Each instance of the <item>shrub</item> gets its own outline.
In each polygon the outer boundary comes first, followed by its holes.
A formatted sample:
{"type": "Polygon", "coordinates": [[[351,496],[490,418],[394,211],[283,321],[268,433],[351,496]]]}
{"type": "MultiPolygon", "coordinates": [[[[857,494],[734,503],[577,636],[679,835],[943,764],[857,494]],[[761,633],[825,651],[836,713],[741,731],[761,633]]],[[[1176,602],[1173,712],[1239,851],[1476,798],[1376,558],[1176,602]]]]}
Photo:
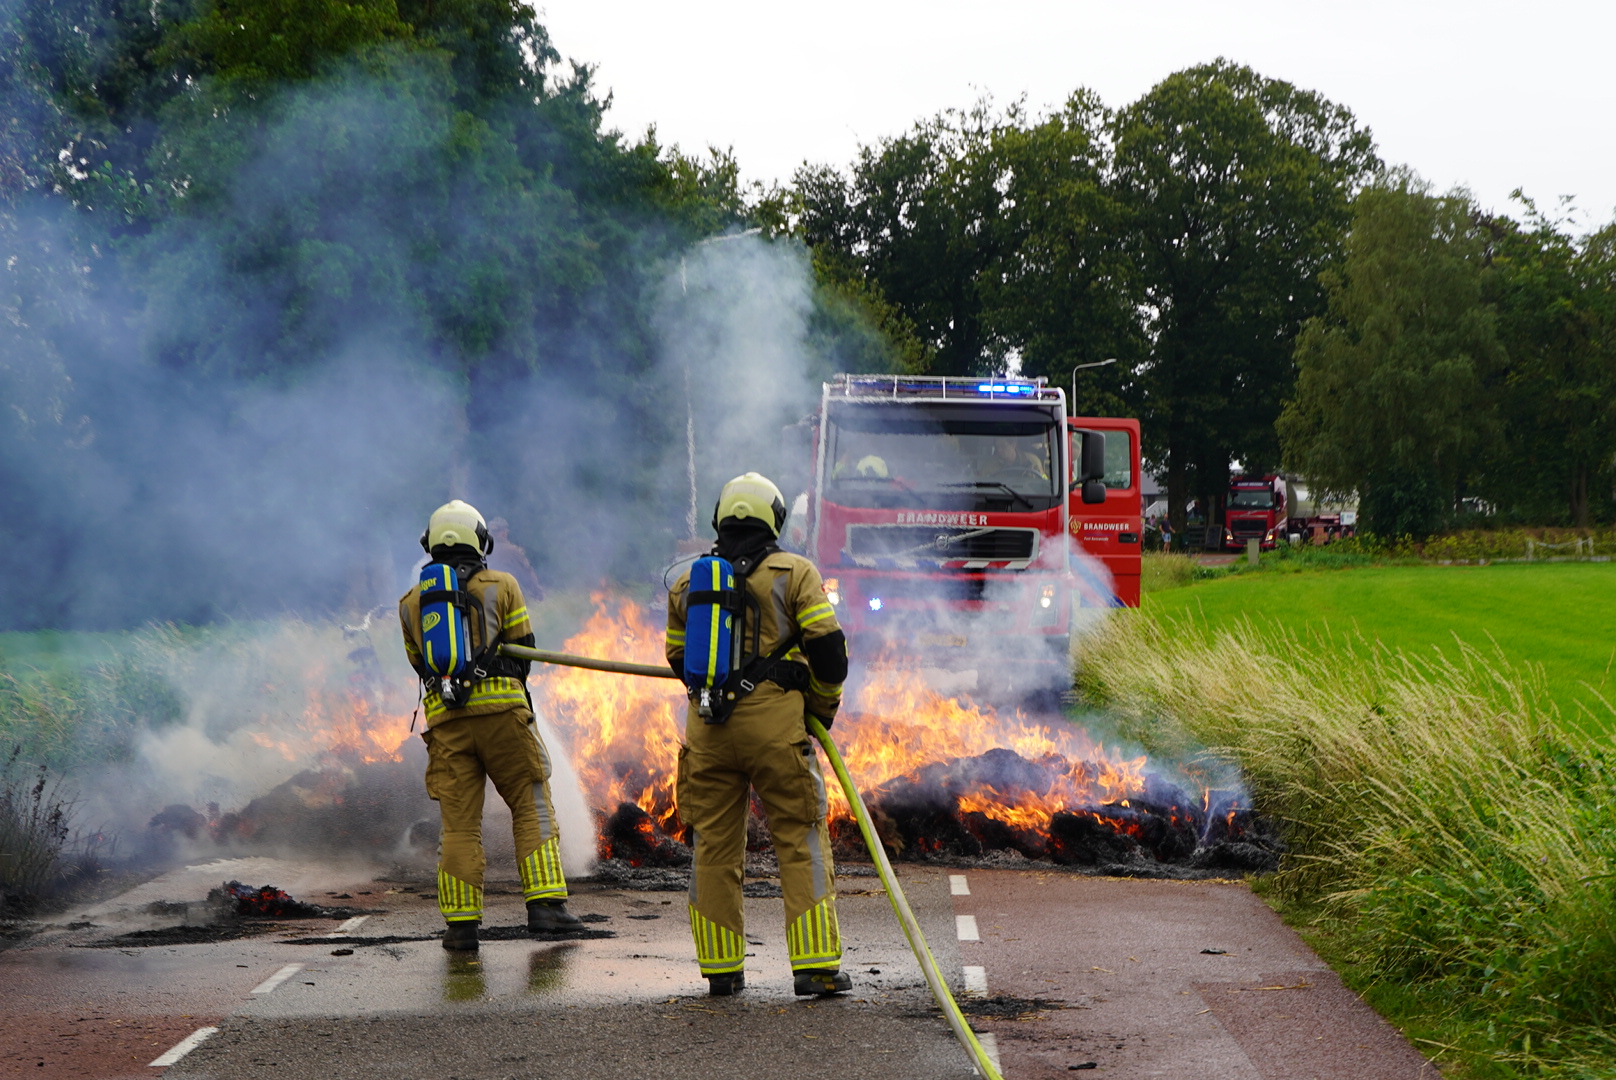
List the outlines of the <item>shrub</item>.
{"type": "Polygon", "coordinates": [[[21,760],[22,746],[15,746],[0,767],[0,896],[11,909],[25,908],[44,894],[56,881],[63,851],[71,832],[71,802],[43,766],[29,766],[21,760]]]}

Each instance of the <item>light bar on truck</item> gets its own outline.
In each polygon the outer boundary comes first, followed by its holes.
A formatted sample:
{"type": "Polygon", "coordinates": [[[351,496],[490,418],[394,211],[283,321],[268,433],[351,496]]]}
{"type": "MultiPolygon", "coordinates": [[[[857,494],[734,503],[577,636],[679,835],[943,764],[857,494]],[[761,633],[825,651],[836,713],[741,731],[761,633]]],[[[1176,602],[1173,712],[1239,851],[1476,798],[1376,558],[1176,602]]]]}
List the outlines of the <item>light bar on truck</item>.
{"type": "Polygon", "coordinates": [[[948,400],[1006,399],[1028,401],[1055,401],[1062,398],[1062,390],[1048,385],[1043,377],[1028,379],[1001,377],[986,379],[931,376],[858,375],[838,374],[827,386],[827,392],[834,397],[864,399],[926,398],[948,400]]]}

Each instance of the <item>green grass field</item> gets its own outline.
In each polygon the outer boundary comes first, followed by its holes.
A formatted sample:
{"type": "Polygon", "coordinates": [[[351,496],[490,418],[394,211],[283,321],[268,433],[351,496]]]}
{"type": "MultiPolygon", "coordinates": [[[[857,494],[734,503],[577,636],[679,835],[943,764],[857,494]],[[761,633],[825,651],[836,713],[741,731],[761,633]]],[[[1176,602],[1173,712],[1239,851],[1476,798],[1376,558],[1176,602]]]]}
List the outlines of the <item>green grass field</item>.
{"type": "Polygon", "coordinates": [[[1164,613],[1192,613],[1212,628],[1228,626],[1248,616],[1258,626],[1270,621],[1296,632],[1328,630],[1333,635],[1358,634],[1404,652],[1429,654],[1433,647],[1456,659],[1455,637],[1489,654],[1496,648],[1511,665],[1538,665],[1566,721],[1584,726],[1616,727],[1616,716],[1599,701],[1599,694],[1616,699],[1616,564],[1563,563],[1452,567],[1388,566],[1329,571],[1238,574],[1146,595],[1145,607],[1164,613]]]}

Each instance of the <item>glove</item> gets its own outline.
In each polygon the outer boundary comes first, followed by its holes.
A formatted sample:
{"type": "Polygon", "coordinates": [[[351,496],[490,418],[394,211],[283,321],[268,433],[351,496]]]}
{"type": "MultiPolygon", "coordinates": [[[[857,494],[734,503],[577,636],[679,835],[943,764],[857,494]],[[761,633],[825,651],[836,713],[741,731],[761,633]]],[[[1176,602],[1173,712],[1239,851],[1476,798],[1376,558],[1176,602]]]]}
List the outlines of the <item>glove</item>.
{"type": "Polygon", "coordinates": [[[810,713],[808,715],[819,722],[822,727],[828,732],[831,728],[834,721],[834,717],[825,717],[810,713]]]}

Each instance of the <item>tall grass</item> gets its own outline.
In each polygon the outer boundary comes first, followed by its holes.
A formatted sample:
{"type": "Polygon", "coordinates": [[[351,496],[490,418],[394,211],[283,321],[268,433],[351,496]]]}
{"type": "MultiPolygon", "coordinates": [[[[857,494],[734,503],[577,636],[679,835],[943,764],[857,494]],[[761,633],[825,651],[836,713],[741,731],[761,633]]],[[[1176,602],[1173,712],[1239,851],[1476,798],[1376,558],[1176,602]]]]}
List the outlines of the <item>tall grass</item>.
{"type": "Polygon", "coordinates": [[[178,694],[158,670],[137,656],[123,656],[82,669],[44,671],[14,667],[0,667],[0,745],[20,745],[24,757],[63,770],[85,765],[128,762],[141,733],[176,723],[183,712],[178,694]]]}
{"type": "Polygon", "coordinates": [[[1293,851],[1267,889],[1292,913],[1326,931],[1362,985],[1396,987],[1403,1021],[1440,1035],[1426,1050],[1455,1060],[1476,1076],[1616,1076],[1616,767],[1604,742],[1560,728],[1538,675],[1466,647],[1455,661],[1413,658],[1355,638],[1298,635],[1253,622],[1215,631],[1191,619],[1126,611],[1080,645],[1080,689],[1119,716],[1127,735],[1160,752],[1186,755],[1202,746],[1242,768],[1259,807],[1285,822],[1293,851]]]}
{"type": "Polygon", "coordinates": [[[1188,586],[1200,578],[1202,569],[1191,555],[1179,553],[1157,552],[1144,552],[1141,561],[1141,589],[1144,594],[1188,586]]]}
{"type": "Polygon", "coordinates": [[[54,885],[71,830],[72,804],[43,766],[30,766],[21,760],[21,746],[15,746],[0,764],[0,901],[4,901],[0,915],[23,912],[54,885]]]}

